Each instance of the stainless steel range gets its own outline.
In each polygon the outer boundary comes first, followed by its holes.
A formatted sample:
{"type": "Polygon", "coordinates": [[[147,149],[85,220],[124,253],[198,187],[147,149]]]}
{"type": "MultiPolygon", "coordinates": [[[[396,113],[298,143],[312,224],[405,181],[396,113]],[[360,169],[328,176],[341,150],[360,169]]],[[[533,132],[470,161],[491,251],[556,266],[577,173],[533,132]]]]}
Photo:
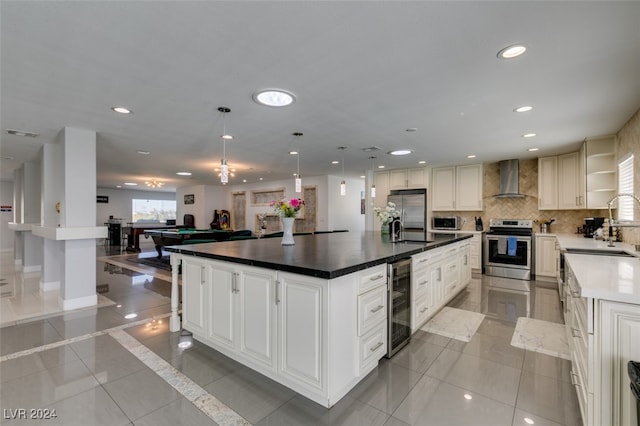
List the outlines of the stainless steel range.
{"type": "Polygon", "coordinates": [[[530,280],[532,267],[532,247],[533,221],[520,219],[491,219],[490,227],[485,237],[484,255],[485,273],[492,276],[530,280]]]}

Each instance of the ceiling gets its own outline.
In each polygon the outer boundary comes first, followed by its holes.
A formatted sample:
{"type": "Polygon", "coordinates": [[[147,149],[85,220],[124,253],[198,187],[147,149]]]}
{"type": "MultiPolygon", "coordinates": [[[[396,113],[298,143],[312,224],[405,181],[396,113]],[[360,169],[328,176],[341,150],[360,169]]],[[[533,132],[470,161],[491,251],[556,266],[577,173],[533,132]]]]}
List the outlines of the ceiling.
{"type": "Polygon", "coordinates": [[[145,190],[144,181],[155,178],[166,183],[162,190],[197,184],[220,185],[215,169],[223,156],[222,127],[235,138],[226,144],[226,157],[235,174],[230,184],[292,178],[297,166],[289,150],[298,149],[301,176],[332,175],[360,176],[375,163],[390,169],[417,166],[421,159],[431,166],[532,158],[572,151],[586,137],[616,133],[640,107],[640,2],[457,2],[378,2],[228,1],[173,2],[65,1],[1,1],[1,179],[12,180],[13,169],[34,158],[42,145],[53,141],[64,126],[92,129],[97,132],[97,186],[110,188],[132,181],[145,190]],[[285,108],[264,107],[251,100],[254,91],[272,87],[285,89],[297,95],[297,103],[285,108]],[[514,60],[497,59],[498,50],[515,43],[524,43],[529,51],[514,60]],[[39,133],[35,138],[7,135],[7,128],[39,133]],[[412,155],[394,158],[386,153],[397,148],[412,149],[412,155]],[[113,106],[125,106],[134,111],[129,116],[112,112],[113,106]],[[529,113],[514,113],[514,107],[534,105],[529,113]],[[192,177],[176,176],[177,171],[192,171],[192,177]],[[224,120],[220,105],[232,109],[224,120]],[[362,149],[375,146],[381,149],[372,153],[362,149]],[[532,132],[538,136],[525,139],[521,135],[532,132]]]}

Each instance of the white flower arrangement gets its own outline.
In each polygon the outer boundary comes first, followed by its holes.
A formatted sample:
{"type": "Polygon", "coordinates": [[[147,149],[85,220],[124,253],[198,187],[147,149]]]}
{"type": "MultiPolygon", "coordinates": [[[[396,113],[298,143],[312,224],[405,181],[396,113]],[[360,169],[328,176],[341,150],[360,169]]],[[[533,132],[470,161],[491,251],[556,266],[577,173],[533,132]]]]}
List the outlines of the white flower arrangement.
{"type": "Polygon", "coordinates": [[[396,204],[392,202],[388,202],[386,207],[384,209],[379,207],[375,207],[374,211],[377,217],[382,223],[382,225],[387,225],[391,223],[395,218],[400,218],[400,211],[395,208],[396,204]]]}

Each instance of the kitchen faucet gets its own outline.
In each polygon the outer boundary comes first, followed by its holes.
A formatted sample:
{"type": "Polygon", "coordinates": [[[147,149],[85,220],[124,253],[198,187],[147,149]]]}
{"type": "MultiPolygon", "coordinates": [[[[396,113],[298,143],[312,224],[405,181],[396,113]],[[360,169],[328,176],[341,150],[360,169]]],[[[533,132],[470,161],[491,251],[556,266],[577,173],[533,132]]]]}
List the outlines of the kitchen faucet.
{"type": "Polygon", "coordinates": [[[403,232],[404,226],[400,219],[397,219],[397,218],[392,221],[391,226],[391,232],[392,242],[397,242],[401,240],[399,235],[403,232]]]}
{"type": "MultiPolygon", "coordinates": [[[[608,201],[609,223],[609,230],[608,247],[614,247],[613,240],[613,231],[614,221],[612,215],[612,205],[615,200],[621,197],[632,197],[640,206],[640,199],[633,194],[629,193],[620,193],[616,195],[608,201]]],[[[621,226],[620,222],[617,226],[620,227],[621,226]]],[[[637,226],[639,225],[634,225],[637,226]]]]}

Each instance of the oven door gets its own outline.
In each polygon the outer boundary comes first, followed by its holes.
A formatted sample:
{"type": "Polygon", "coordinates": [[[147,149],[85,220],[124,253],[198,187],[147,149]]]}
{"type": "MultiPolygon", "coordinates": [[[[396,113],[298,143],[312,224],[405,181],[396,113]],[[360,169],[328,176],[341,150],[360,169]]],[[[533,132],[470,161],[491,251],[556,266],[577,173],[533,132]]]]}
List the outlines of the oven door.
{"type": "Polygon", "coordinates": [[[485,265],[530,270],[531,268],[531,248],[532,238],[529,236],[513,236],[516,240],[516,253],[510,256],[508,248],[508,235],[503,235],[487,234],[485,238],[485,265]]]}

